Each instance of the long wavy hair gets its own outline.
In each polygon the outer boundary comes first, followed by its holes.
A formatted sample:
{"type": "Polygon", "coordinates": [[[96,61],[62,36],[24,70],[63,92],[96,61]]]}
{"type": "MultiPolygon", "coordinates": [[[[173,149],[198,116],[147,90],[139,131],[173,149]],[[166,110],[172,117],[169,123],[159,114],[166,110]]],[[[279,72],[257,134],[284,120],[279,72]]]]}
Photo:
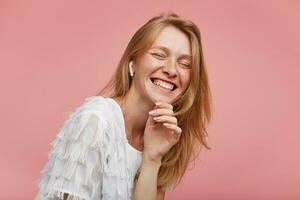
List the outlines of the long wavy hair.
{"type": "Polygon", "coordinates": [[[135,32],[123,54],[113,77],[97,95],[103,95],[108,94],[109,97],[124,97],[129,90],[132,82],[128,68],[129,61],[139,56],[144,54],[151,46],[160,32],[167,26],[173,26],[177,28],[187,35],[191,44],[192,62],[190,82],[186,90],[172,103],[174,114],[178,120],[178,125],[183,130],[179,140],[162,158],[162,163],[158,174],[157,189],[164,189],[176,185],[180,182],[190,162],[195,160],[203,146],[207,149],[211,149],[207,143],[206,138],[208,136],[206,126],[211,120],[211,111],[212,101],[208,78],[203,55],[200,32],[197,26],[191,21],[180,16],[173,12],[163,13],[152,18],[135,32]]]}

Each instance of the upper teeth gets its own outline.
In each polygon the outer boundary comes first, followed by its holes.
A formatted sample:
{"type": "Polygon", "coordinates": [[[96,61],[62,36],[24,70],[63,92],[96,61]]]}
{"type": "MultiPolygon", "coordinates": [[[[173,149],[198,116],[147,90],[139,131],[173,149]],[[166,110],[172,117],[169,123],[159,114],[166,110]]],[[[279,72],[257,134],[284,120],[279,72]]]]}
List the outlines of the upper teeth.
{"type": "Polygon", "coordinates": [[[174,86],[174,85],[163,81],[158,79],[156,79],[152,82],[155,82],[153,83],[164,88],[171,90],[173,90],[174,86]]]}

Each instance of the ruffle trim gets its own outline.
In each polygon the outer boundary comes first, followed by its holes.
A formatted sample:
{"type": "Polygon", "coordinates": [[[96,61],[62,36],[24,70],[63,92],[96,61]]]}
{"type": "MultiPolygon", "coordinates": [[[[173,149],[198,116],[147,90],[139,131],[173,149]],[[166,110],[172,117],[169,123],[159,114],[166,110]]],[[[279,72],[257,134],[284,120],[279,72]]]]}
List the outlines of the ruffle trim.
{"type": "Polygon", "coordinates": [[[106,119],[111,117],[106,104],[106,100],[102,97],[87,97],[84,104],[76,109],[68,118],[55,139],[51,144],[52,148],[48,155],[49,159],[47,163],[41,172],[41,177],[38,185],[40,190],[36,197],[36,200],[48,199],[56,197],[62,199],[65,192],[69,194],[68,200],[99,199],[130,199],[133,191],[133,176],[128,168],[126,156],[126,141],[123,135],[117,134],[121,130],[113,130],[119,127],[111,126],[106,119]]]}
{"type": "MultiPolygon", "coordinates": [[[[64,194],[67,193],[71,193],[67,191],[51,190],[50,192],[44,193],[40,192],[37,197],[36,199],[49,199],[58,200],[56,199],[64,200],[64,194]]],[[[67,200],[87,200],[86,198],[76,195],[69,194],[66,199],[67,200]]]]}

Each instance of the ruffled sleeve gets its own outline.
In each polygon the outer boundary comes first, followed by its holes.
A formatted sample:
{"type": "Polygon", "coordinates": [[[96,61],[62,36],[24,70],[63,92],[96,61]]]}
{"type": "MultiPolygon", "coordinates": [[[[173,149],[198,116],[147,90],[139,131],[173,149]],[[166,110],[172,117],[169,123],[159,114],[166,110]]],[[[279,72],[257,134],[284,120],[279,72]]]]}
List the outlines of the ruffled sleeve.
{"type": "Polygon", "coordinates": [[[101,190],[103,181],[102,172],[105,171],[105,167],[107,148],[109,142],[106,133],[107,123],[104,117],[91,109],[85,109],[83,107],[70,114],[69,118],[63,125],[54,141],[51,144],[52,148],[48,156],[48,161],[42,170],[38,185],[39,190],[34,200],[52,200],[63,199],[65,192],[69,194],[67,199],[69,200],[73,199],[80,200],[86,199],[91,200],[101,199],[101,190]]]}

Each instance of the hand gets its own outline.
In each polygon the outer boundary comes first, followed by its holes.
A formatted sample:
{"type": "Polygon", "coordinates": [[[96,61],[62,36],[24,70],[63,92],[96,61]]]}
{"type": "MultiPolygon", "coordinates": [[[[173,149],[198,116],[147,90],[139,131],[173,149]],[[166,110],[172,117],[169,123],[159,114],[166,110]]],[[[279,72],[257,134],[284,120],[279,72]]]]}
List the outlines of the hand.
{"type": "Polygon", "coordinates": [[[178,142],[181,135],[182,129],[177,126],[177,119],[174,115],[173,110],[173,106],[165,102],[157,102],[160,104],[155,106],[154,113],[149,115],[144,132],[144,149],[143,151],[146,156],[153,160],[160,160],[164,154],[168,152],[172,146],[178,142]]]}

